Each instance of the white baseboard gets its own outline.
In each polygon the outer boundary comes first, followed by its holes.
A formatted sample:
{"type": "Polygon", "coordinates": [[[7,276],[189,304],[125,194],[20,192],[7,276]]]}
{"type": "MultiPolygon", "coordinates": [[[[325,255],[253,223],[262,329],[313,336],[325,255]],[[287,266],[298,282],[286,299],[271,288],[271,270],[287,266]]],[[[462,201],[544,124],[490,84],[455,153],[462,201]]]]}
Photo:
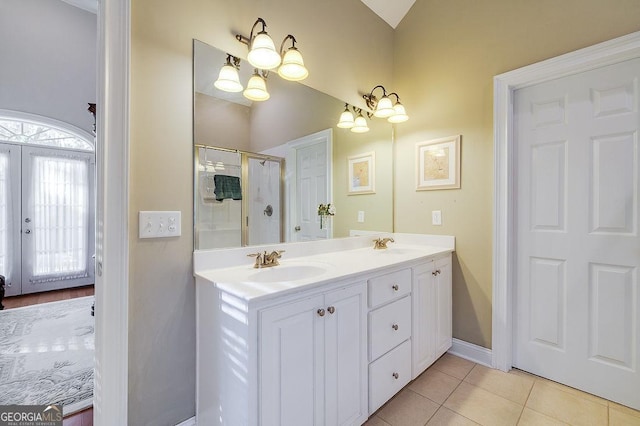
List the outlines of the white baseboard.
{"type": "Polygon", "coordinates": [[[197,426],[196,419],[195,415],[194,417],[188,419],[176,425],[177,426],[197,426]]]}
{"type": "Polygon", "coordinates": [[[452,347],[451,347],[448,352],[449,353],[485,366],[491,367],[492,363],[492,350],[464,341],[453,338],[452,347]]]}

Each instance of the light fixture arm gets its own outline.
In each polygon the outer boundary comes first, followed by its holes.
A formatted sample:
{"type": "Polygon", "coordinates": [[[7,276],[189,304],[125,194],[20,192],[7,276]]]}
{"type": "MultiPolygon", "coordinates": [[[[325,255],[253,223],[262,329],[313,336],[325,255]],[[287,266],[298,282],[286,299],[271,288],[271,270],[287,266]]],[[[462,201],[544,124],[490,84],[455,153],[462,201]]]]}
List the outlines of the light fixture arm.
{"type": "Polygon", "coordinates": [[[227,54],[226,63],[226,65],[232,66],[236,68],[237,69],[239,69],[240,65],[240,58],[230,54],[227,54]]]}
{"type": "Polygon", "coordinates": [[[396,98],[396,103],[399,103],[400,101],[399,95],[397,93],[393,92],[387,95],[388,97],[395,96],[396,98]]]}
{"type": "Polygon", "coordinates": [[[251,48],[251,44],[254,38],[254,31],[259,23],[263,25],[261,31],[256,34],[266,33],[266,23],[263,19],[259,17],[253,25],[251,29],[249,38],[246,37],[240,34],[236,34],[235,37],[237,40],[251,48]]]}
{"type": "Polygon", "coordinates": [[[287,41],[287,40],[291,39],[292,40],[292,44],[291,48],[298,50],[297,49],[295,45],[297,41],[293,35],[289,34],[283,39],[283,40],[280,47],[280,53],[283,57],[284,55],[284,46],[287,41]]]}
{"type": "Polygon", "coordinates": [[[383,92],[382,97],[388,96],[386,89],[381,85],[377,85],[367,94],[363,95],[363,99],[364,98],[367,105],[370,109],[375,110],[375,109],[378,99],[373,93],[376,89],[380,88],[383,92]]]}

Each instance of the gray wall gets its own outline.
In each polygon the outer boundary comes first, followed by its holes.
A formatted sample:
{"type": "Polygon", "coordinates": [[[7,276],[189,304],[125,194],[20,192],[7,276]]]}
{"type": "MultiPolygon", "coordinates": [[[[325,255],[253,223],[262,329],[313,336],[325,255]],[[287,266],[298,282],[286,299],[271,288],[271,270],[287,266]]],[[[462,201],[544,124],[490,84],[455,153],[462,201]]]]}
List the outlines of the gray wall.
{"type": "Polygon", "coordinates": [[[41,115],[71,124],[88,132],[93,129],[93,118],[87,111],[87,103],[96,103],[96,51],[97,19],[96,15],[58,0],[0,0],[0,108],[41,115]]]}

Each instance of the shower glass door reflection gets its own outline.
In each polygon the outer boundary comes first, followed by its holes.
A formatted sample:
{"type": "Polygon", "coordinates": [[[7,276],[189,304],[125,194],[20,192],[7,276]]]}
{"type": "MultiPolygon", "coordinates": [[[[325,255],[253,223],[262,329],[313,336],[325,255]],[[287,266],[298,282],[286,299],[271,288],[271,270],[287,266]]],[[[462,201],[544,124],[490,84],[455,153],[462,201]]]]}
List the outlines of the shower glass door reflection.
{"type": "Polygon", "coordinates": [[[196,146],[196,196],[195,204],[196,238],[195,245],[196,249],[226,248],[253,245],[278,243],[283,241],[283,200],[282,175],[284,159],[265,155],[205,146],[196,146]]]}

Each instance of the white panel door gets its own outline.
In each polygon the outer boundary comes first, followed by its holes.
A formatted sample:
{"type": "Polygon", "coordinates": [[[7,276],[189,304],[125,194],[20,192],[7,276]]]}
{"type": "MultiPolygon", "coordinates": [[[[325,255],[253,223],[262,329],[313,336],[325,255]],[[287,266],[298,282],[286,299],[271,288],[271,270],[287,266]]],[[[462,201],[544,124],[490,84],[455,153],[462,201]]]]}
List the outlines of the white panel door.
{"type": "Polygon", "coordinates": [[[640,239],[638,233],[640,190],[638,132],[640,125],[638,85],[640,77],[640,60],[633,60],[518,90],[515,94],[517,210],[517,263],[516,306],[514,313],[514,366],[568,385],[640,409],[640,350],[638,269],[640,265],[640,239]]]}
{"type": "Polygon", "coordinates": [[[296,166],[296,195],[297,203],[296,207],[297,227],[294,236],[294,241],[306,241],[329,238],[331,234],[331,219],[325,221],[325,226],[320,227],[320,217],[317,213],[318,205],[330,202],[329,197],[328,155],[326,141],[322,140],[318,143],[297,149],[296,166]]]}

